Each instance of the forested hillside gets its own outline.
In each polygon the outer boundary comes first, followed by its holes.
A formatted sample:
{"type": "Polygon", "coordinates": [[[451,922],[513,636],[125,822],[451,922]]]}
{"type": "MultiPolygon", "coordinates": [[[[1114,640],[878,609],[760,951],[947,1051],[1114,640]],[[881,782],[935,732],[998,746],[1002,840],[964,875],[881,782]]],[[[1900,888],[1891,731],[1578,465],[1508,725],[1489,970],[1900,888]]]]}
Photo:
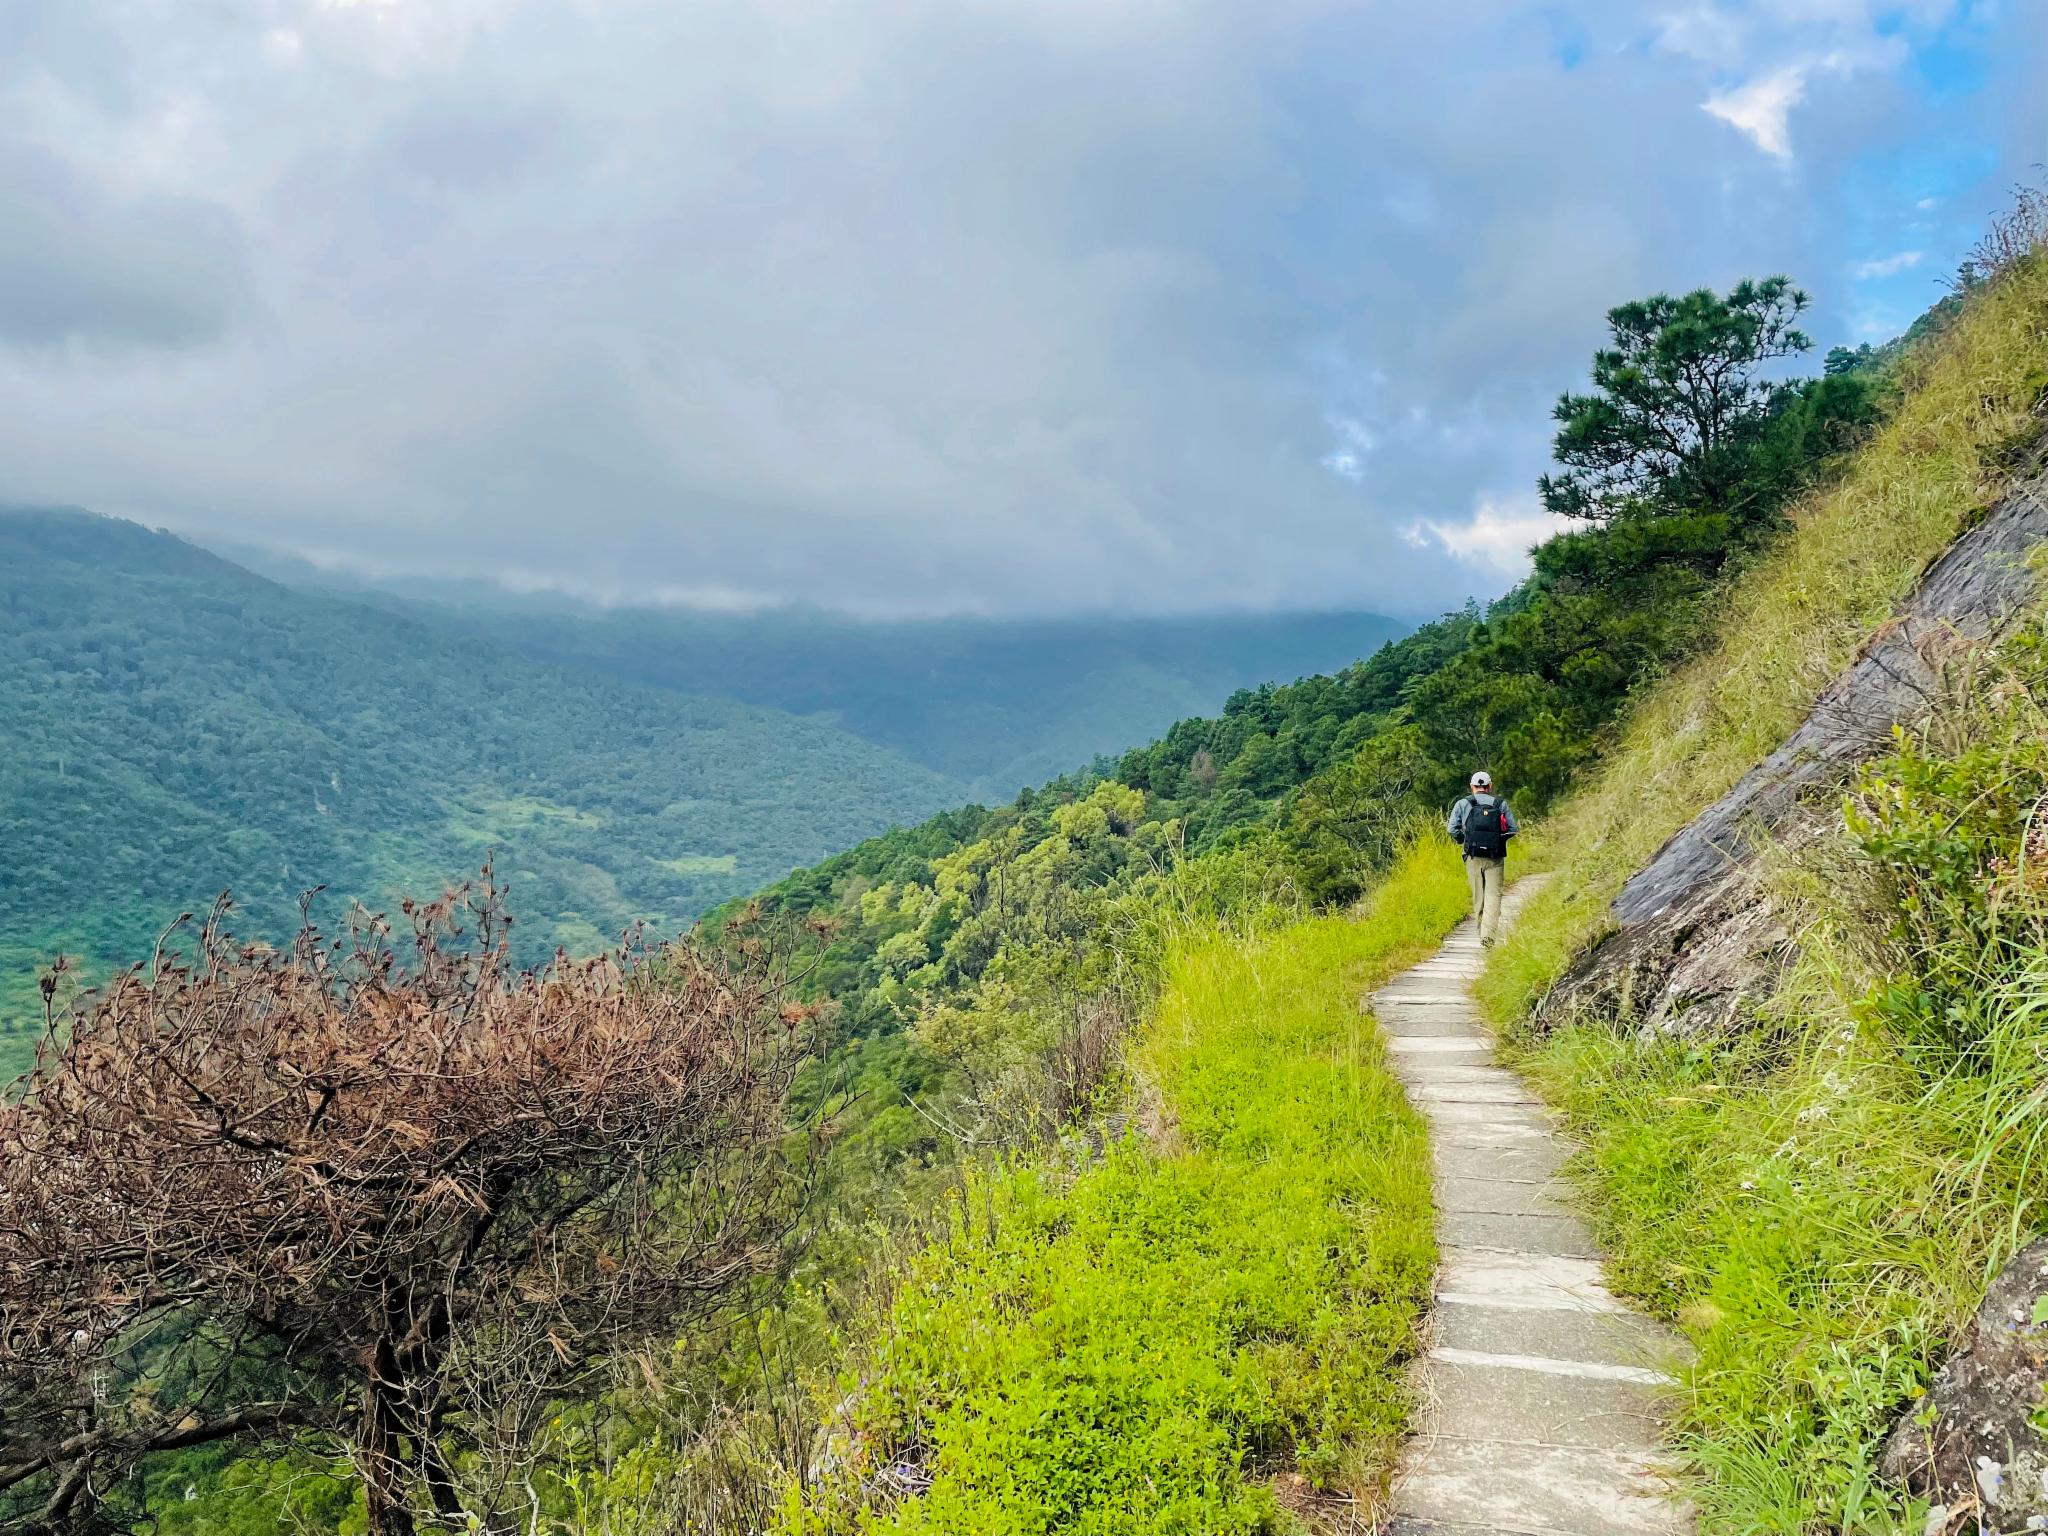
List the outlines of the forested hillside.
{"type": "Polygon", "coordinates": [[[359,605],[286,589],[169,536],[78,511],[0,511],[0,845],[0,1004],[17,1027],[35,1012],[33,975],[59,951],[101,961],[143,958],[161,926],[231,887],[250,935],[290,933],[302,889],[325,884],[330,914],[350,897],[385,905],[401,891],[430,891],[493,854],[522,918],[521,954],[603,949],[640,918],[672,934],[703,908],[855,838],[959,798],[952,782],[836,729],[722,699],[687,697],[533,663],[488,642],[359,605]]]}
{"type": "MultiPolygon", "coordinates": [[[[1717,642],[1735,601],[1802,543],[1792,512],[1926,386],[1919,351],[1832,355],[1821,377],[1782,383],[1771,365],[1806,352],[1800,292],[1774,279],[1617,307],[1588,393],[1558,403],[1557,469],[1542,491],[1583,526],[1538,550],[1532,575],[1494,606],[1443,617],[1332,675],[1239,692],[1218,716],[1183,720],[1153,744],[989,808],[958,809],[881,835],[714,910],[694,942],[631,971],[618,997],[642,998],[722,955],[789,968],[779,1026],[804,1052],[786,1103],[791,1161],[747,1164],[743,1188],[786,1177],[802,1212],[654,1324],[619,1312],[586,1336],[566,1274],[632,1274],[625,1238],[588,1232],[586,1248],[450,1284],[479,1340],[519,1324],[536,1343],[523,1364],[483,1363],[439,1338],[405,1356],[416,1403],[365,1419],[358,1376],[307,1356],[292,1431],[248,1432],[225,1408],[280,1376],[264,1349],[218,1364],[248,1305],[234,1284],[195,1279],[190,1301],[160,1302],[161,1354],[103,1357],[148,1385],[106,1412],[107,1434],[75,1454],[112,1517],[149,1514],[163,1533],[261,1529],[282,1501],[311,1527],[404,1536],[416,1517],[573,1530],[835,1533],[1113,1530],[1137,1508],[1151,1529],[1274,1531],[1372,1501],[1408,1409],[1400,1366],[1416,1342],[1431,1261],[1421,1144],[1355,1004],[1359,986],[1432,945],[1463,907],[1455,861],[1431,825],[1472,766],[1489,765],[1532,823],[1586,781],[1672,670],[1717,642]],[[1302,921],[1367,896],[1366,922],[1302,921]]],[[[505,1188],[464,1140],[445,1174],[476,1199],[450,1203],[443,1252],[505,1188]]],[[[356,1329],[352,1269],[317,1326],[356,1329]]],[[[569,978],[521,982],[538,1029],[569,978]]],[[[723,1151],[707,1151],[689,1192],[739,1176],[723,1151]]],[[[104,1008],[80,1021],[81,1039],[115,1038],[122,1021],[104,1008]]],[[[19,1480],[22,1510],[52,1478],[19,1480]]]]}
{"type": "Polygon", "coordinates": [[[229,551],[283,582],[345,592],[449,622],[533,656],[683,693],[718,695],[826,721],[961,782],[961,799],[999,799],[1162,732],[1178,718],[1207,714],[1239,688],[1336,670],[1411,626],[1371,613],[1215,614],[1178,618],[862,620],[799,608],[733,616],[647,607],[602,608],[546,593],[520,597],[482,584],[393,579],[381,587],[274,553],[229,551]]]}

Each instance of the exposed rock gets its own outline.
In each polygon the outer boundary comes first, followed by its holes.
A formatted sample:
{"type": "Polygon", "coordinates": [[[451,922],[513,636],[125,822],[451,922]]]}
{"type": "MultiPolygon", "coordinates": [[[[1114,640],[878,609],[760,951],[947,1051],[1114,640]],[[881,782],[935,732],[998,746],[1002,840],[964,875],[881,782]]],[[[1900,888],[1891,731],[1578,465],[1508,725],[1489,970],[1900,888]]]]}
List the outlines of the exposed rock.
{"type": "Polygon", "coordinates": [[[1964,533],[1928,570],[1895,616],[1868,641],[1856,661],[1824,691],[1806,720],[1781,747],[1664,846],[1648,865],[1624,886],[1613,907],[1623,925],[1643,922],[1692,894],[1747,855],[1742,833],[1768,831],[1785,819],[1811,789],[1844,781],[1852,767],[1888,743],[1893,728],[1927,709],[1944,662],[1961,647],[1994,634],[2008,621],[2036,584],[2025,557],[2048,538],[2048,477],[2037,462],[1976,526],[1964,533]]]}
{"type": "Polygon", "coordinates": [[[2044,1385],[2048,1385],[2048,1239],[2038,1240],[2020,1252],[1993,1282],[1958,1351],[1941,1370],[1927,1396],[1901,1420],[1887,1440],[1882,1465],[1885,1475],[1962,1519],[1974,1512],[1975,1521],[1960,1526],[1989,1536],[2048,1529],[2048,1441],[2034,1425],[2034,1416],[2044,1410],[2044,1385]]]}
{"type": "Polygon", "coordinates": [[[2037,583],[2026,556],[2048,540],[2048,471],[2039,455],[1987,515],[1932,564],[1908,598],[1824,693],[1788,741],[1680,832],[1623,887],[1612,906],[1620,930],[1582,957],[1537,1010],[1537,1025],[1590,1012],[1660,1031],[1694,1036],[1729,1027],[1774,985],[1792,944],[1751,859],[1760,841],[1785,846],[1814,835],[1833,820],[1833,807],[1818,804],[1824,792],[1840,789],[1857,765],[1887,747],[1894,727],[1919,717],[1931,704],[1943,670],[1957,652],[1997,634],[2013,619],[2037,583]]]}
{"type": "Polygon", "coordinates": [[[1689,897],[1647,920],[1617,931],[1582,957],[1537,1009],[1534,1021],[1540,1029],[1586,1011],[1658,1034],[1693,1036],[1718,1034],[1743,1021],[1751,1004],[1767,994],[1790,954],[1790,939],[1773,901],[1745,864],[1730,868],[1689,897]]]}

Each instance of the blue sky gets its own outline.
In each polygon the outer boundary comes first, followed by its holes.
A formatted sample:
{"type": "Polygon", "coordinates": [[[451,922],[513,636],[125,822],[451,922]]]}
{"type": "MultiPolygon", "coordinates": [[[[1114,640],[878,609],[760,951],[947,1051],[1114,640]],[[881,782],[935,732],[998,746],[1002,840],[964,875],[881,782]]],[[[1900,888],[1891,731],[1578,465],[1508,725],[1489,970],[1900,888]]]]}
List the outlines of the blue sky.
{"type": "Polygon", "coordinates": [[[1894,335],[1930,302],[2010,183],[2048,156],[2048,7],[2030,1],[1345,4],[1335,0],[273,0],[13,0],[0,25],[0,499],[70,502],[370,569],[443,571],[625,600],[747,607],[799,601],[875,613],[1370,607],[1415,615],[1504,589],[1547,524],[1532,501],[1554,395],[1580,380],[1607,306],[1644,294],[1784,270],[1811,291],[1820,345],[1894,335]]]}

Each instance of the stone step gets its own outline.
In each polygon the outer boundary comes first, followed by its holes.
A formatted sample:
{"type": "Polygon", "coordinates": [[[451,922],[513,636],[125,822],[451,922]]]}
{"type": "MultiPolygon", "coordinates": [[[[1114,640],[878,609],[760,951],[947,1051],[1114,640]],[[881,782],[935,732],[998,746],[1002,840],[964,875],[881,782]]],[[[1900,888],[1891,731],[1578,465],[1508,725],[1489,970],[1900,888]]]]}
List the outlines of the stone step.
{"type": "Polygon", "coordinates": [[[1476,1525],[1461,1522],[1451,1523],[1436,1520],[1397,1516],[1381,1530],[1380,1536],[1581,1536],[1578,1532],[1537,1531],[1532,1528],[1517,1526],[1510,1528],[1492,1524],[1476,1525]]]}
{"type": "Polygon", "coordinates": [[[1557,1180],[1514,1180],[1497,1177],[1491,1165],[1500,1161],[1497,1156],[1488,1159],[1488,1168],[1483,1176],[1440,1175],[1433,1181],[1437,1209],[1445,1213],[1571,1217],[1575,1215],[1567,1202],[1568,1186],[1557,1180]]]}
{"type": "Polygon", "coordinates": [[[1608,1291],[1598,1262],[1573,1256],[1547,1255],[1440,1244],[1439,1297],[1506,1307],[1625,1313],[1629,1310],[1608,1291]]]}
{"type": "MultiPolygon", "coordinates": [[[[1645,1368],[1604,1363],[1556,1362],[1557,1370],[1498,1364],[1485,1352],[1452,1351],[1451,1358],[1433,1352],[1418,1371],[1418,1394],[1425,1405],[1414,1428],[1421,1435],[1462,1430],[1469,1435],[1482,1425],[1486,1440],[1500,1444],[1579,1447],[1646,1452],[1659,1436],[1656,1389],[1659,1384],[1645,1368]]],[[[1511,1360],[1534,1360],[1542,1357],[1499,1357],[1511,1360]]]]}
{"type": "Polygon", "coordinates": [[[1684,1511],[1668,1498],[1666,1483],[1651,1460],[1639,1452],[1576,1446],[1523,1446],[1439,1437],[1421,1448],[1421,1454],[1395,1485],[1393,1504],[1395,1515],[1450,1521],[1487,1529],[1579,1536],[1675,1536],[1691,1529],[1684,1511]]]}
{"type": "Polygon", "coordinates": [[[1457,1057],[1408,1055],[1395,1057],[1391,1067],[1406,1083],[1417,1086],[1452,1087],[1463,1085],[1498,1086],[1515,1090],[1520,1096],[1533,1098],[1525,1083],[1514,1074],[1482,1059],[1462,1059],[1457,1057]]]}
{"type": "Polygon", "coordinates": [[[1470,1248],[1486,1248],[1531,1255],[1597,1260],[1601,1255],[1589,1229],[1573,1214],[1509,1214],[1440,1210],[1438,1225],[1439,1242],[1470,1248]]]}
{"type": "MultiPolygon", "coordinates": [[[[1440,1051],[1396,1053],[1391,1060],[1394,1070],[1417,1081],[1428,1082],[1495,1082],[1526,1089],[1526,1085],[1518,1075],[1481,1056],[1465,1051],[1440,1051]]],[[[1485,1045],[1484,1040],[1467,1040],[1465,1044],[1485,1045]]]]}
{"type": "Polygon", "coordinates": [[[1519,1081],[1511,1077],[1503,1082],[1419,1082],[1411,1086],[1409,1096],[1420,1108],[1426,1103],[1501,1104],[1535,1107],[1542,1102],[1519,1081]]]}
{"type": "Polygon", "coordinates": [[[1485,1043],[1490,1049],[1491,1039],[1467,1016],[1445,1013],[1382,1013],[1373,1014],[1384,1029],[1405,1038],[1425,1037],[1466,1039],[1485,1043]]]}
{"type": "Polygon", "coordinates": [[[1498,1137],[1478,1143],[1452,1138],[1453,1127],[1438,1122],[1434,1136],[1433,1165],[1437,1180],[1479,1180],[1504,1185],[1524,1182],[1550,1186],[1569,1158],[1569,1149],[1559,1144],[1557,1139],[1541,1132],[1530,1138],[1498,1137]]]}
{"type": "Polygon", "coordinates": [[[1480,1151],[1522,1148],[1533,1151],[1550,1146],[1552,1130],[1535,1114],[1516,1106],[1438,1105],[1427,1106],[1438,1113],[1426,1117],[1438,1146],[1480,1151]],[[1489,1116],[1466,1114],[1473,1110],[1491,1110],[1497,1112],[1489,1116]]]}
{"type": "Polygon", "coordinates": [[[1667,1371],[1674,1360],[1673,1342],[1662,1327],[1635,1313],[1505,1307],[1473,1302],[1440,1301],[1431,1325],[1433,1348],[1540,1357],[1638,1367],[1655,1372],[1667,1371]]]}
{"type": "Polygon", "coordinates": [[[1384,1044],[1398,1058],[1415,1057],[1484,1060],[1490,1056],[1493,1049],[1492,1042],[1483,1035],[1476,1033],[1461,1037],[1430,1035],[1389,1035],[1384,1044]]]}

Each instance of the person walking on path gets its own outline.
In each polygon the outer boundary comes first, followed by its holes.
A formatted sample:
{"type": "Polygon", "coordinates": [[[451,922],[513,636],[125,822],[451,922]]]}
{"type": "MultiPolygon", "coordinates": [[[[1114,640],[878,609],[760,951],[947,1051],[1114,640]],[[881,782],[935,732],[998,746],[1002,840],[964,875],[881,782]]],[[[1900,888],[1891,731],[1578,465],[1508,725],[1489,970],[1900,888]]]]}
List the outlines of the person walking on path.
{"type": "Polygon", "coordinates": [[[1472,898],[1474,920],[1478,926],[1482,946],[1490,947],[1495,939],[1500,914],[1507,843],[1518,831],[1517,822],[1505,799],[1493,794],[1490,774],[1483,770],[1475,772],[1470,779],[1470,794],[1460,799],[1452,810],[1447,825],[1450,837],[1462,847],[1472,898]]]}

